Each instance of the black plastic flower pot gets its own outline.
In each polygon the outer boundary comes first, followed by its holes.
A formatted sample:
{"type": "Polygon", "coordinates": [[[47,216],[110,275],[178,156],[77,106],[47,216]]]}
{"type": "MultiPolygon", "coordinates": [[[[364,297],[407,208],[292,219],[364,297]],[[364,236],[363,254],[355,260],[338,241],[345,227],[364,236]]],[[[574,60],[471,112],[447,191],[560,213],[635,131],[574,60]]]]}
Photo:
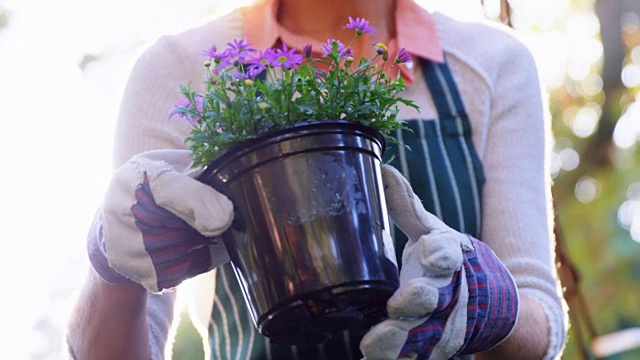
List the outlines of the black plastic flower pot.
{"type": "Polygon", "coordinates": [[[233,228],[241,232],[228,232],[223,236],[231,261],[256,327],[273,342],[289,344],[320,343],[348,328],[373,325],[386,317],[386,302],[399,285],[398,272],[394,256],[384,244],[383,233],[389,230],[380,170],[381,157],[384,147],[384,136],[369,127],[353,122],[327,121],[302,124],[270,132],[232,147],[207,166],[199,179],[226,194],[234,204],[236,215],[233,228]]]}

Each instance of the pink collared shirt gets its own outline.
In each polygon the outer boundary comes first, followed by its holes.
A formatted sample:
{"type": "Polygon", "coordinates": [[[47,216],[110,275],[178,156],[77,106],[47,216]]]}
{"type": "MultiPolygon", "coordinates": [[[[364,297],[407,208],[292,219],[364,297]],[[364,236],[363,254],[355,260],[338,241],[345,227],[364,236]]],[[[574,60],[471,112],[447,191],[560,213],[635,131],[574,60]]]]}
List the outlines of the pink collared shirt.
{"type": "MultiPolygon", "coordinates": [[[[400,49],[405,48],[414,58],[418,57],[438,62],[444,62],[443,51],[437,36],[435,24],[431,14],[412,0],[397,0],[395,17],[396,31],[396,38],[389,40],[386,44],[392,59],[400,49]],[[421,29],[419,32],[414,29],[421,29]]],[[[292,33],[279,24],[276,17],[276,11],[280,0],[258,0],[256,4],[243,9],[244,23],[248,42],[255,48],[262,49],[272,47],[280,41],[293,48],[302,49],[306,44],[311,44],[314,49],[321,49],[321,43],[309,37],[292,33]]],[[[414,74],[411,64],[401,64],[391,67],[389,75],[393,77],[399,74],[410,84],[414,81],[414,74]]]]}

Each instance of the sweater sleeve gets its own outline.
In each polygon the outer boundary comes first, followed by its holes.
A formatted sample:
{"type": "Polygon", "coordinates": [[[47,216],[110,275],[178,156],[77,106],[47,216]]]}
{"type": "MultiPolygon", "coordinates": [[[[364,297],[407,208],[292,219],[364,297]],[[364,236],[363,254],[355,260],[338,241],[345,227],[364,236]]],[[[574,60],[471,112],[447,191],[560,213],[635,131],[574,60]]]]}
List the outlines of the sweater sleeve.
{"type": "Polygon", "coordinates": [[[550,120],[546,113],[536,65],[532,56],[522,44],[503,34],[504,42],[498,45],[503,55],[496,58],[494,84],[490,108],[490,117],[483,163],[485,168],[486,184],[483,195],[483,227],[482,238],[497,254],[512,274],[521,294],[536,299],[547,315],[550,344],[545,359],[556,359],[561,353],[565,342],[567,323],[565,306],[555,268],[551,188],[551,180],[549,169],[550,141],[551,137],[550,120]]]}
{"type": "Polygon", "coordinates": [[[163,37],[142,53],[134,65],[128,79],[120,105],[114,141],[113,158],[114,168],[118,168],[133,156],[146,151],[162,149],[182,149],[187,148],[183,141],[190,131],[190,124],[173,118],[169,120],[169,114],[180,95],[179,90],[179,84],[198,83],[203,73],[198,73],[201,67],[193,66],[193,56],[183,49],[180,43],[169,37],[163,37]]]}
{"type": "MultiPolygon", "coordinates": [[[[232,39],[241,37],[244,31],[241,12],[235,11],[211,22],[176,35],[162,37],[142,53],[133,66],[126,84],[120,105],[114,141],[113,158],[113,169],[120,167],[132,157],[145,151],[165,149],[186,149],[185,139],[191,131],[191,124],[174,118],[169,119],[169,114],[180,95],[179,85],[191,84],[194,90],[202,90],[202,80],[204,73],[203,58],[200,53],[214,44],[222,46],[232,39]]],[[[161,294],[148,294],[147,303],[147,319],[149,326],[149,337],[152,359],[163,359],[173,320],[173,310],[176,299],[175,292],[165,292],[161,294]]]]}
{"type": "Polygon", "coordinates": [[[127,81],[120,106],[115,135],[113,155],[114,168],[118,168],[136,154],[151,150],[166,149],[186,149],[185,139],[190,133],[192,125],[175,117],[169,120],[169,115],[176,102],[181,97],[179,85],[190,85],[194,91],[204,91],[203,79],[205,74],[203,51],[214,45],[221,47],[236,38],[241,38],[244,32],[241,11],[234,11],[218,19],[176,35],[164,36],[143,52],[134,65],[127,81]]]}
{"type": "Polygon", "coordinates": [[[151,360],[160,360],[164,359],[165,351],[170,329],[172,325],[174,313],[174,308],[176,300],[176,293],[173,291],[160,294],[147,293],[147,320],[149,328],[149,339],[151,360]]]}
{"type": "Polygon", "coordinates": [[[474,143],[481,157],[486,179],[482,196],[482,227],[481,240],[489,245],[511,273],[520,294],[535,300],[546,313],[550,343],[544,359],[559,359],[565,344],[568,321],[568,313],[556,271],[550,170],[551,134],[550,117],[546,109],[546,101],[534,57],[512,30],[491,22],[460,22],[436,13],[439,35],[449,59],[458,72],[454,72],[473,126],[474,143]]]}

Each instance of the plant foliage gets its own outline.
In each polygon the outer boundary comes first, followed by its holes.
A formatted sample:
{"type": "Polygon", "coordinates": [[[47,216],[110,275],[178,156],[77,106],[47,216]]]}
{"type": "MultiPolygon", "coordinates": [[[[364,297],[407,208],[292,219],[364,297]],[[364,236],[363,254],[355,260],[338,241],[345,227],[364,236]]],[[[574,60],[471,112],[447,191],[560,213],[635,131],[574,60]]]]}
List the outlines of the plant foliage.
{"type": "MultiPolygon", "coordinates": [[[[388,60],[391,66],[412,60],[410,56],[403,48],[391,61],[385,44],[376,43],[376,55],[372,59],[362,58],[356,61],[352,50],[336,39],[328,39],[323,45],[323,57],[311,57],[311,45],[306,46],[300,54],[284,45],[262,51],[253,48],[243,39],[228,43],[225,49],[219,52],[215,45],[202,53],[210,59],[205,64],[205,91],[201,93],[194,91],[190,85],[181,85],[180,89],[184,98],[176,104],[171,114],[188,121],[193,125],[192,132],[186,140],[193,154],[196,165],[206,165],[231,146],[269,131],[303,122],[334,120],[354,121],[369,126],[384,135],[388,140],[395,141],[389,134],[404,126],[396,118],[399,103],[418,109],[413,102],[398,96],[406,88],[402,77],[392,78],[385,71],[388,60]]],[[[354,39],[365,34],[374,34],[375,30],[366,20],[349,18],[349,23],[344,27],[355,30],[354,39]]]]}

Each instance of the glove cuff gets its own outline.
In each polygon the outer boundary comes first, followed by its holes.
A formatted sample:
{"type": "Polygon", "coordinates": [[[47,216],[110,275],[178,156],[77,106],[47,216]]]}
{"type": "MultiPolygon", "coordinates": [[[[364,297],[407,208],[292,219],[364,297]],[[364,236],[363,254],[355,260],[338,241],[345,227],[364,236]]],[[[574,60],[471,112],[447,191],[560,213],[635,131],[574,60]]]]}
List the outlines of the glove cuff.
{"type": "Polygon", "coordinates": [[[519,311],[519,295],[515,282],[506,268],[489,247],[480,241],[470,237],[475,251],[465,253],[466,259],[475,275],[477,294],[477,315],[475,324],[471,324],[472,333],[469,339],[463,347],[461,354],[472,354],[491,349],[507,338],[512,332],[515,327],[519,311]]]}

